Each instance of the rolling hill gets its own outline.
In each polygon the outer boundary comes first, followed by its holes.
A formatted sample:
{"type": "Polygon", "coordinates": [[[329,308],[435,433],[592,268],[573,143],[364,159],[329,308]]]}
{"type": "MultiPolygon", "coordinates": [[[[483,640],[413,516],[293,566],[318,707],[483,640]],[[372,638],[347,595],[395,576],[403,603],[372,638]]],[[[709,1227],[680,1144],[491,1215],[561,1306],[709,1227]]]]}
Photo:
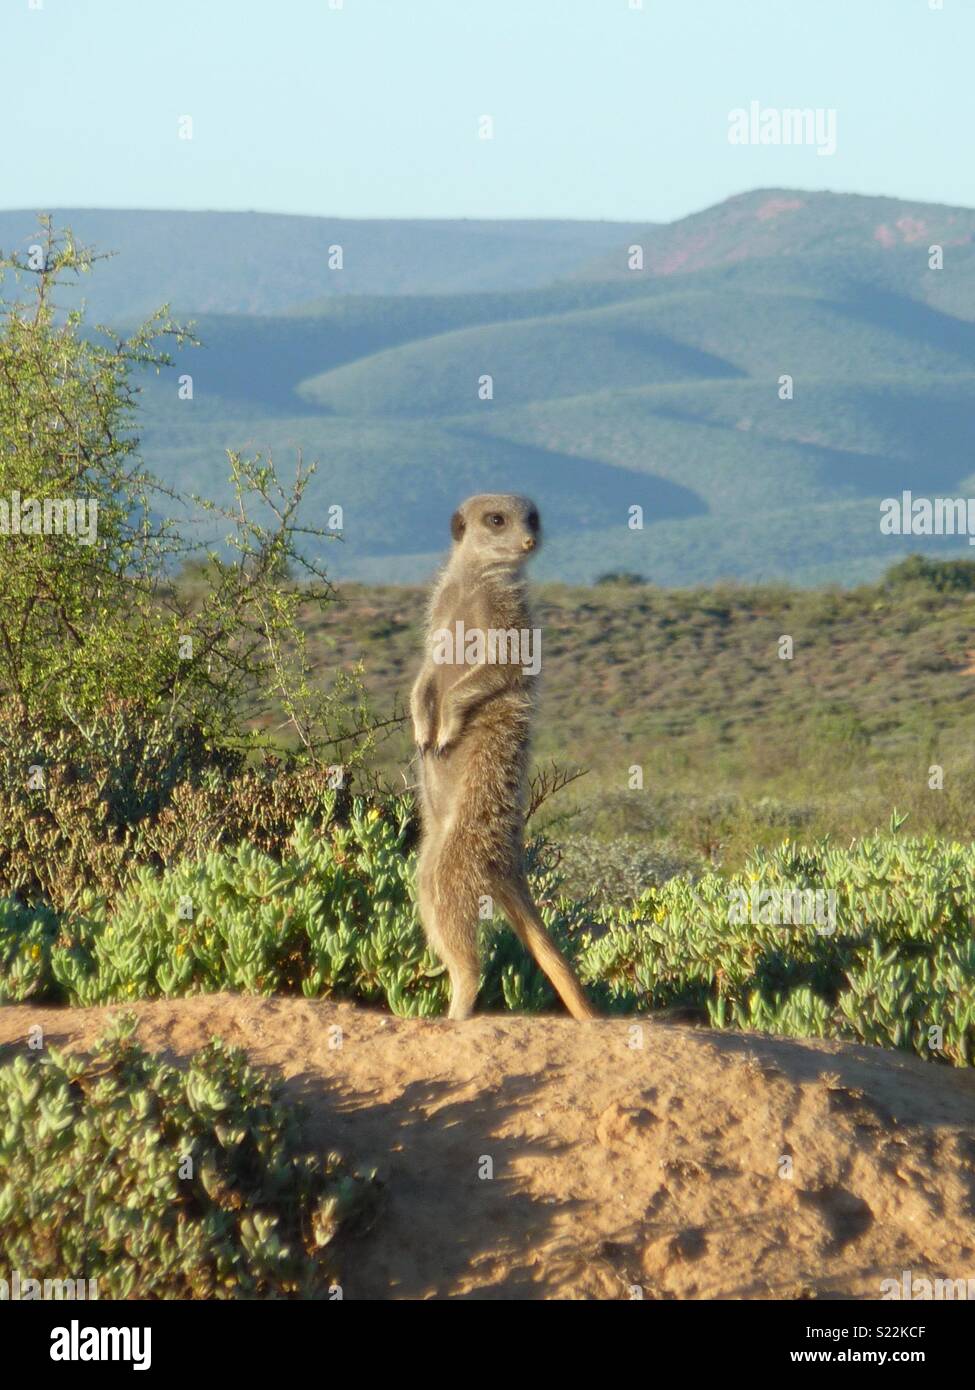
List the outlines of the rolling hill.
{"type": "MultiPolygon", "coordinates": [[[[919,496],[963,496],[975,479],[975,211],[848,195],[759,189],[663,227],[596,223],[359,223],[250,214],[56,212],[84,239],[121,251],[86,283],[94,317],[125,325],[164,300],[194,320],[204,347],[179,353],[175,368],[193,377],[193,400],[179,399],[174,376],[146,379],[141,423],[145,460],[166,482],[222,496],[226,448],[271,452],[286,473],[297,450],[321,463],[307,498],[313,522],[334,502],[345,508],[344,543],[328,549],[336,577],[398,582],[423,580],[444,548],[449,515],[459,498],[475,490],[526,490],[540,502],[549,538],[537,566],[540,577],[586,583],[607,570],[628,569],[663,584],[708,583],[720,578],[855,582],[874,578],[909,548],[971,555],[965,538],[884,537],[879,530],[879,502],[907,488],[919,496]],[[329,272],[324,253],[342,243],[346,269],[329,272]],[[628,247],[643,247],[643,270],[628,270],[628,247]],[[931,245],[943,248],[944,269],[928,268],[931,245]],[[627,526],[634,505],[643,507],[643,530],[627,526]],[[793,399],[779,398],[784,376],[792,377],[793,399]]],[[[27,214],[0,212],[0,245],[23,244],[27,214]]]]}

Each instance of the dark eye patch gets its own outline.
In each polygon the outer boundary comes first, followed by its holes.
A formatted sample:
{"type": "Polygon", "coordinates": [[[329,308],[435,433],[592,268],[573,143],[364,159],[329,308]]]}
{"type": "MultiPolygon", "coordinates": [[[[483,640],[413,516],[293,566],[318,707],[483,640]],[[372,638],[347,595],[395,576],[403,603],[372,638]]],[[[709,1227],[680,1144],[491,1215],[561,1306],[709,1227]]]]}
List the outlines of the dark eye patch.
{"type": "Polygon", "coordinates": [[[533,509],[529,514],[527,520],[528,525],[532,531],[537,532],[539,528],[539,517],[538,512],[533,509]]]}

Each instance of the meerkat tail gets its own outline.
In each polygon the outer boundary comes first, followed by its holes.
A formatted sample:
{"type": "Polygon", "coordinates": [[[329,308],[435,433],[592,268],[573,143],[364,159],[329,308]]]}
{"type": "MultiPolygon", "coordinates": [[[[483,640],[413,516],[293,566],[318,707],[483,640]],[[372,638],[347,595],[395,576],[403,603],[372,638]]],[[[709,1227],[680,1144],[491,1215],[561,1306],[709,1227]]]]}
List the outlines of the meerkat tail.
{"type": "Polygon", "coordinates": [[[497,897],[516,934],[551,982],[571,1015],[578,1020],[591,1020],[599,1017],[586,997],[570,966],[554,942],[527,889],[507,886],[497,889],[497,897]]]}

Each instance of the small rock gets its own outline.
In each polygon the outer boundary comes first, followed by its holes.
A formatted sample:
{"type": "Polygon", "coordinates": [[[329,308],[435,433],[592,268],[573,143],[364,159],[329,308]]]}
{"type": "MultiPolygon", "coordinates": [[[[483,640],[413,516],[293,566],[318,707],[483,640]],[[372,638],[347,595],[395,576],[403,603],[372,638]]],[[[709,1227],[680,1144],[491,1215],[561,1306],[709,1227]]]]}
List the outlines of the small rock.
{"type": "Polygon", "coordinates": [[[624,1105],[614,1101],[601,1115],[596,1125],[596,1136],[602,1146],[608,1148],[620,1144],[637,1143],[646,1135],[651,1127],[658,1122],[657,1117],[651,1111],[644,1107],[624,1105]]]}

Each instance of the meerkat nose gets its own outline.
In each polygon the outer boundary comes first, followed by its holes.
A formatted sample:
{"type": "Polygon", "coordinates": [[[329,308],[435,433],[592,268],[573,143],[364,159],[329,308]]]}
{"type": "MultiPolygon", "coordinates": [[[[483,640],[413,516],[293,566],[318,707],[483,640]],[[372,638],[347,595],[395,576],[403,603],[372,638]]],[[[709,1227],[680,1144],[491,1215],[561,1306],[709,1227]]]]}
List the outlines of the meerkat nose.
{"type": "Polygon", "coordinates": [[[530,536],[524,538],[522,544],[523,548],[526,552],[530,552],[535,548],[536,542],[534,538],[530,536]]]}

